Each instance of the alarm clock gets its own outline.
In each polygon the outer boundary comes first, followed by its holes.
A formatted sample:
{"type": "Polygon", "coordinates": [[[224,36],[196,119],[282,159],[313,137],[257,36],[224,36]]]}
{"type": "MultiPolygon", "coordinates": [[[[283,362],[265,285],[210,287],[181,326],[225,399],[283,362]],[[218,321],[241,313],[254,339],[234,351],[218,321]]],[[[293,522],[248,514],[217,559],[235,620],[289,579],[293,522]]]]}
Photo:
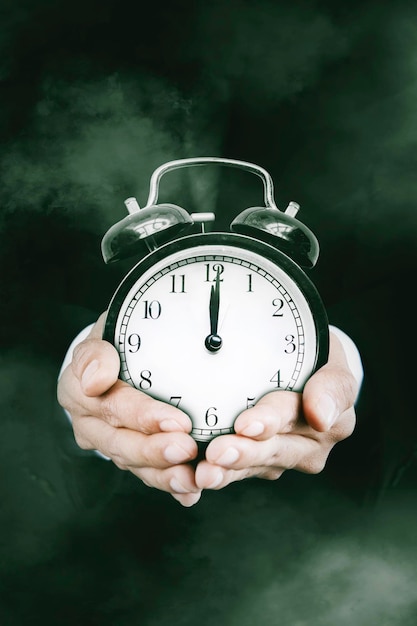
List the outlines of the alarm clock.
{"type": "Polygon", "coordinates": [[[110,228],[102,239],[102,253],[106,263],[136,255],[141,258],[121,282],[109,304],[103,337],[115,346],[120,356],[120,378],[150,396],[174,405],[189,415],[193,424],[191,434],[202,446],[218,435],[233,433],[234,420],[242,411],[251,407],[265,394],[284,390],[301,391],[311,374],[326,362],[328,357],[328,321],[321,297],[304,270],[314,267],[319,253],[319,245],[313,233],[295,217],[300,205],[291,201],[284,212],[275,205],[272,177],[265,169],[252,163],[219,157],[200,157],[171,161],[161,166],[152,174],[147,204],[142,210],[134,197],[124,201],[130,214],[110,228]],[[247,208],[232,221],[229,232],[207,232],[206,224],[215,221],[214,213],[189,213],[175,204],[158,203],[159,185],[163,174],[178,168],[211,164],[241,168],[259,176],[263,183],[265,206],[247,208]]]}

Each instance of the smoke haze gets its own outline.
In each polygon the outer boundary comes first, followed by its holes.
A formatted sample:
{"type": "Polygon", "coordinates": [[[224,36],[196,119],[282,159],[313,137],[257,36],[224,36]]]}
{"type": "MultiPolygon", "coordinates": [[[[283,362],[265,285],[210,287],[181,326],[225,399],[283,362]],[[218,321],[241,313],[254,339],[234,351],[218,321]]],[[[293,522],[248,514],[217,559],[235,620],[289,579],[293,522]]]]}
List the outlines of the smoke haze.
{"type": "MultiPolygon", "coordinates": [[[[0,619],[3,626],[96,625],[105,626],[271,625],[296,626],[415,626],[417,614],[416,494],[415,341],[413,299],[416,269],[417,9],[407,2],[273,2],[177,0],[171,2],[3,0],[0,9],[0,235],[1,283],[0,366],[1,464],[0,619]],[[366,377],[358,406],[358,425],[352,438],[336,446],[322,475],[309,476],[288,472],[277,482],[246,481],[219,492],[206,492],[197,506],[186,511],[164,494],[149,489],[105,462],[76,450],[70,429],[56,403],[56,378],[69,341],[104,309],[128,266],[104,267],[99,244],[106,229],[125,215],[124,199],[135,195],[142,207],[147,199],[152,171],[168,160],[192,156],[223,156],[257,162],[273,175],[279,207],[294,199],[301,204],[300,218],[316,233],[321,245],[320,262],[310,275],[322,295],[332,322],[347,331],[360,347],[366,377]]],[[[237,212],[263,202],[258,178],[215,168],[193,168],[164,176],[160,198],[194,210],[217,212],[219,228],[226,228],[237,212]]]]}

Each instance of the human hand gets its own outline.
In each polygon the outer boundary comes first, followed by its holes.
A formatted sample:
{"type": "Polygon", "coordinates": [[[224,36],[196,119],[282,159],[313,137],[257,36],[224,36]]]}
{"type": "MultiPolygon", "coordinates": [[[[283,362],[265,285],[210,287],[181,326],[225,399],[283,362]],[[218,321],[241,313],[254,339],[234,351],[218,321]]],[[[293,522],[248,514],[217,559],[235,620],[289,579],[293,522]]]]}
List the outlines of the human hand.
{"type": "Polygon", "coordinates": [[[198,464],[195,477],[196,485],[201,489],[221,489],[232,482],[251,477],[257,477],[272,480],[278,479],[285,470],[292,469],[312,474],[319,473],[324,467],[330,452],[334,445],[352,434],[355,424],[355,412],[354,405],[358,392],[358,384],[348,366],[342,345],[337,337],[331,333],[328,363],[315,373],[307,382],[302,393],[278,391],[267,394],[253,407],[240,414],[234,424],[235,434],[218,437],[208,444],[205,459],[198,464]]]}
{"type": "Polygon", "coordinates": [[[120,364],[119,355],[111,344],[101,339],[105,318],[103,313],[93,328],[88,338],[75,347],[71,364],[63,372],[58,384],[57,394],[59,403],[71,416],[75,439],[78,445],[83,449],[97,450],[110,459],[121,469],[130,471],[147,485],[168,492],[184,506],[193,506],[201,497],[201,489],[195,484],[195,472],[189,462],[197,456],[197,444],[189,434],[192,427],[191,421],[187,415],[172,405],[158,401],[118,379],[120,364]]]}

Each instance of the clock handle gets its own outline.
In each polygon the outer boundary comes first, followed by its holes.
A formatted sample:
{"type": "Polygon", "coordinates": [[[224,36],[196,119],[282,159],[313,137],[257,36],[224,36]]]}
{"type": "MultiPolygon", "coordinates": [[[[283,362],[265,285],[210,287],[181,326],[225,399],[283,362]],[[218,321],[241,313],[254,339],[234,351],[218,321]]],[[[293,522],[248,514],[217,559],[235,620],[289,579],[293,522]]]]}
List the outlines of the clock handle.
{"type": "MultiPolygon", "coordinates": [[[[279,210],[274,199],[274,189],[272,177],[265,169],[255,164],[249,162],[219,157],[195,157],[175,160],[165,163],[155,170],[151,177],[149,194],[146,206],[152,206],[157,204],[158,198],[160,180],[165,173],[177,169],[185,167],[206,165],[207,164],[215,164],[228,166],[246,170],[260,177],[262,180],[264,188],[264,199],[266,208],[271,208],[279,210]]],[[[291,203],[291,207],[288,207],[286,213],[294,216],[300,207],[295,203],[291,203]]]]}
{"type": "Polygon", "coordinates": [[[260,239],[280,249],[303,267],[314,267],[319,253],[318,241],[310,230],[295,218],[300,206],[296,202],[290,202],[284,213],[275,205],[273,180],[264,168],[249,162],[219,157],[196,157],[176,160],[165,163],[155,170],[151,177],[149,197],[146,205],[142,210],[135,198],[129,198],[124,202],[130,214],[112,226],[105,234],[102,241],[102,254],[106,263],[136,255],[142,255],[183,234],[198,220],[195,214],[191,215],[179,206],[167,203],[158,204],[159,184],[162,176],[169,171],[184,167],[214,164],[230,166],[246,170],[259,176],[263,180],[265,206],[246,209],[235,218],[230,226],[232,231],[260,239]]]}

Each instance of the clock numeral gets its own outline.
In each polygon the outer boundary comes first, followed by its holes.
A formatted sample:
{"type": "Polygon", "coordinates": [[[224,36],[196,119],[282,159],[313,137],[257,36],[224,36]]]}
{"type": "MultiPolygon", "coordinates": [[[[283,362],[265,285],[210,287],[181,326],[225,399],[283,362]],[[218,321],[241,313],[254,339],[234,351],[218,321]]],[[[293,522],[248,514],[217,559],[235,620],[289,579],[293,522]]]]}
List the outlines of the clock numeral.
{"type": "Polygon", "coordinates": [[[276,298],[272,301],[272,305],[275,307],[277,307],[274,312],[273,315],[273,317],[281,317],[283,316],[283,312],[280,312],[283,307],[284,303],[284,301],[280,298],[276,298]]]}
{"type": "Polygon", "coordinates": [[[131,336],[130,334],[127,341],[130,347],[129,350],[130,353],[137,353],[141,345],[141,340],[140,336],[136,333],[132,333],[131,336]]]}
{"type": "Polygon", "coordinates": [[[152,319],[154,320],[159,318],[161,314],[161,306],[160,302],[155,300],[149,302],[148,300],[144,301],[144,318],[142,319],[152,319]]]}
{"type": "Polygon", "coordinates": [[[291,354],[296,350],[296,346],[294,342],[295,336],[290,334],[286,336],[285,339],[287,342],[287,346],[285,350],[285,351],[287,354],[291,354]]]}
{"type": "Polygon", "coordinates": [[[171,288],[171,292],[169,293],[185,293],[185,275],[180,275],[173,274],[171,277],[172,283],[171,288]]]}
{"type": "Polygon", "coordinates": [[[282,385],[280,370],[279,370],[271,377],[270,382],[276,383],[276,387],[281,389],[282,385]]]}
{"type": "Polygon", "coordinates": [[[253,292],[252,285],[252,276],[254,276],[250,273],[251,274],[247,274],[248,280],[248,287],[247,292],[253,292]]]}
{"type": "Polygon", "coordinates": [[[216,407],[210,407],[206,412],[205,418],[205,422],[209,427],[213,427],[217,425],[218,421],[218,417],[214,411],[218,411],[216,407]]]}
{"type": "Polygon", "coordinates": [[[140,373],[141,379],[139,386],[143,391],[150,389],[152,386],[151,375],[152,377],[151,371],[147,370],[144,370],[140,373]]]}
{"type": "Polygon", "coordinates": [[[180,396],[171,396],[170,399],[170,403],[171,403],[176,407],[178,408],[182,399],[182,397],[180,396]]]}
{"type": "Polygon", "coordinates": [[[247,401],[246,406],[247,409],[251,408],[255,406],[255,402],[256,398],[254,397],[247,397],[247,401]]]}
{"type": "MultiPolygon", "coordinates": [[[[217,275],[221,275],[224,271],[224,267],[222,264],[218,263],[211,264],[207,263],[206,265],[205,263],[206,271],[206,278],[205,282],[215,282],[217,275]]],[[[222,282],[224,278],[219,278],[219,281],[222,282]]]]}

